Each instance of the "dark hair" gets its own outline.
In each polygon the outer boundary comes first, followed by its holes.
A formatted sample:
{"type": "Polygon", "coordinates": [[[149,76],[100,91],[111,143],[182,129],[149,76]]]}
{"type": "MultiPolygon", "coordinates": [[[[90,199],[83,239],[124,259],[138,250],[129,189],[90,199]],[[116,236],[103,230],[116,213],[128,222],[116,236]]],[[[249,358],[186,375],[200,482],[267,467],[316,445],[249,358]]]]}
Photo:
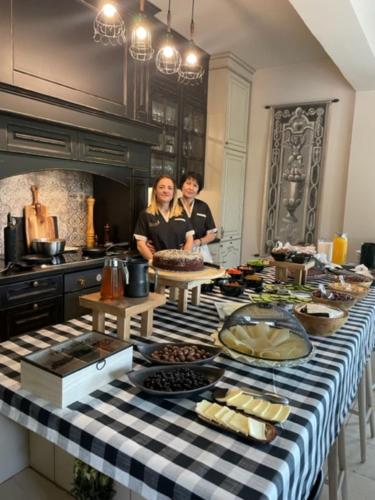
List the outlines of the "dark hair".
{"type": "Polygon", "coordinates": [[[202,175],[196,172],[189,172],[185,174],[184,174],[182,178],[181,177],[180,188],[181,190],[183,185],[186,181],[186,180],[190,178],[196,181],[198,185],[198,194],[203,188],[203,179],[202,175]]]}

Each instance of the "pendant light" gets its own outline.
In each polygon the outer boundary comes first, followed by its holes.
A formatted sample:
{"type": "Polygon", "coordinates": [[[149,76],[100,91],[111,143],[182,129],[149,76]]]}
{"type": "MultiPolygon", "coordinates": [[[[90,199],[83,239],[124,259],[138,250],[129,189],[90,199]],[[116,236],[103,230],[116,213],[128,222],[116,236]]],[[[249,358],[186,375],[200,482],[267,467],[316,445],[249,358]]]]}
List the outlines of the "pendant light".
{"type": "Polygon", "coordinates": [[[126,42],[126,36],[125,25],[123,20],[116,7],[113,3],[106,3],[99,12],[98,12],[94,21],[94,40],[105,45],[120,45],[126,42]]]}
{"type": "Polygon", "coordinates": [[[190,26],[190,39],[188,47],[184,55],[182,63],[178,72],[178,81],[183,84],[188,85],[197,85],[201,83],[203,78],[204,73],[204,69],[200,63],[200,59],[199,52],[193,40],[194,36],[194,8],[195,0],[192,0],[192,14],[190,26]]]}
{"type": "Polygon", "coordinates": [[[143,62],[149,61],[153,57],[154,51],[152,47],[152,40],[151,33],[144,10],[144,0],[140,0],[140,10],[138,15],[133,26],[131,36],[131,42],[130,46],[129,51],[133,59],[143,62]]]}
{"type": "Polygon", "coordinates": [[[171,31],[171,12],[170,8],[171,4],[171,0],[169,0],[168,6],[167,21],[167,33],[164,41],[161,47],[157,53],[155,62],[158,70],[162,73],[168,75],[176,74],[179,71],[181,63],[181,56],[174,43],[173,38],[171,31]]]}

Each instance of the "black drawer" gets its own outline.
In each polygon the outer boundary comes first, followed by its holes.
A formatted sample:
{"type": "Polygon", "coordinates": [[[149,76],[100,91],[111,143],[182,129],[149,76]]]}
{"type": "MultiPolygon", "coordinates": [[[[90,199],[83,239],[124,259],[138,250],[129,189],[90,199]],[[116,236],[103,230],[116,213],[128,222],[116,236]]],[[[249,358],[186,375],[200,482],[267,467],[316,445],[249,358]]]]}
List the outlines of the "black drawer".
{"type": "Polygon", "coordinates": [[[8,307],[38,301],[45,298],[61,295],[63,284],[61,275],[58,276],[46,277],[9,284],[0,287],[0,301],[1,307],[8,307]]]}
{"type": "Polygon", "coordinates": [[[64,293],[71,292],[82,290],[84,290],[88,288],[100,286],[102,278],[102,266],[94,269],[80,271],[72,273],[66,274],[64,277],[64,293]]]}
{"type": "Polygon", "coordinates": [[[0,339],[3,341],[15,336],[36,330],[49,325],[58,323],[63,321],[63,317],[62,313],[63,307],[62,296],[50,299],[43,300],[2,310],[1,317],[2,322],[0,339]]]}
{"type": "Polygon", "coordinates": [[[89,309],[81,307],[79,303],[79,296],[97,292],[100,288],[100,284],[99,286],[79,291],[64,294],[64,321],[75,318],[92,312],[89,309]]]}

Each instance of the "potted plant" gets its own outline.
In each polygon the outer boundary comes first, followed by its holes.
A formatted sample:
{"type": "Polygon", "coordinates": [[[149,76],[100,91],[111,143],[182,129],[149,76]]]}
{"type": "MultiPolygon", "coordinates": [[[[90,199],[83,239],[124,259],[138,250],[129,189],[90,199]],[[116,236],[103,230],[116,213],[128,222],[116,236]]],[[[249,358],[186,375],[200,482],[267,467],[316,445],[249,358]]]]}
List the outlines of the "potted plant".
{"type": "Polygon", "coordinates": [[[112,500],[115,494],[115,491],[113,487],[113,479],[99,472],[83,462],[79,459],[75,459],[73,469],[73,486],[71,493],[76,500],[112,500]]]}

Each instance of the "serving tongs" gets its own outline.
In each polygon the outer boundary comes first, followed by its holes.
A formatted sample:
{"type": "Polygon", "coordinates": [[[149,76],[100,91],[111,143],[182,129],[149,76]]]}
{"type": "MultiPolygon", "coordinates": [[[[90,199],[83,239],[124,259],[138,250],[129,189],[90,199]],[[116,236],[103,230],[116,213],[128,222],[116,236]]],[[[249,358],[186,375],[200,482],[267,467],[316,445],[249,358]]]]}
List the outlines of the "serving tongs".
{"type": "MultiPolygon", "coordinates": [[[[241,387],[238,388],[245,394],[267,401],[271,403],[289,405],[289,401],[288,398],[278,395],[277,393],[266,391],[241,387]]],[[[214,398],[219,402],[224,402],[228,391],[227,389],[216,389],[214,392],[214,398]]]]}

